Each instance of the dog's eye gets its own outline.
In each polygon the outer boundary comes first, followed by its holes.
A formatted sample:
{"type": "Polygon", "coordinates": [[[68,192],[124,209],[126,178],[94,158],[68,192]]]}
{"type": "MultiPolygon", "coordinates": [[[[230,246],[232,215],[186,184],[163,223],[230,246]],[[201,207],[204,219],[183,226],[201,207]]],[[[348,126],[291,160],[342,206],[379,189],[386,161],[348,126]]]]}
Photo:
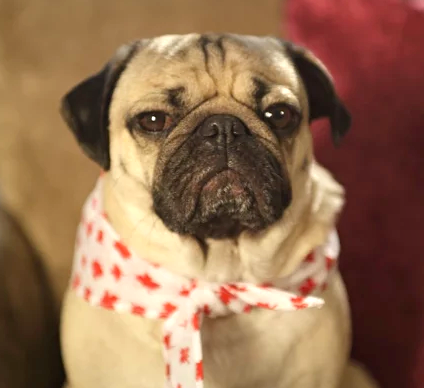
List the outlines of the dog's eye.
{"type": "Polygon", "coordinates": [[[139,127],[143,130],[150,132],[160,132],[168,130],[172,124],[172,118],[164,112],[158,111],[154,111],[150,112],[146,112],[142,113],[136,116],[136,122],[139,127]]]}
{"type": "Polygon", "coordinates": [[[299,120],[299,116],[295,109],[286,104],[280,103],[271,106],[264,111],[264,117],[265,121],[269,123],[272,128],[278,130],[287,130],[294,129],[299,120]]]}

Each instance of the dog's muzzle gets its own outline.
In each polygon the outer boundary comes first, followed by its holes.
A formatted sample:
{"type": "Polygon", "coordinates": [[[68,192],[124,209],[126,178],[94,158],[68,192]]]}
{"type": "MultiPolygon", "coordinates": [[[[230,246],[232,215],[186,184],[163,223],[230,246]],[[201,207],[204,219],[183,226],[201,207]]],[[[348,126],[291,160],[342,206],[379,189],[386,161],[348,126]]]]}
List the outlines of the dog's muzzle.
{"type": "Polygon", "coordinates": [[[187,138],[183,144],[168,158],[160,178],[154,186],[153,198],[155,211],[170,229],[181,234],[190,234],[202,238],[224,238],[233,237],[245,230],[258,231],[263,229],[280,218],[291,199],[291,189],[289,181],[276,157],[252,132],[240,118],[226,114],[216,114],[206,118],[187,138]]]}

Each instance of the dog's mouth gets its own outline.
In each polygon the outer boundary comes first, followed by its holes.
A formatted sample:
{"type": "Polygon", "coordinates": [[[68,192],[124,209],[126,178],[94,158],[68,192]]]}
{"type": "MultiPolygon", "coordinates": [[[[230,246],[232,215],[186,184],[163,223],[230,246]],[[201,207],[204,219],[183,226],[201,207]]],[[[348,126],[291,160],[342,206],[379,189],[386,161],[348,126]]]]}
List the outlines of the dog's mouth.
{"type": "Polygon", "coordinates": [[[253,227],[255,215],[258,210],[254,194],[250,188],[248,182],[238,173],[230,169],[226,169],[218,172],[207,179],[200,191],[197,203],[188,222],[195,235],[200,238],[212,237],[213,238],[228,238],[237,236],[244,229],[253,227]]]}
{"type": "Polygon", "coordinates": [[[214,195],[215,193],[226,192],[230,195],[234,197],[241,196],[247,192],[247,188],[245,183],[240,175],[234,171],[230,169],[224,169],[223,171],[219,172],[208,179],[206,183],[202,189],[202,195],[207,195],[211,193],[214,195]]]}
{"type": "Polygon", "coordinates": [[[244,169],[243,173],[230,168],[216,169],[207,172],[179,175],[173,170],[163,176],[160,185],[156,186],[153,197],[155,211],[169,229],[180,234],[186,234],[193,235],[201,239],[210,238],[232,238],[238,236],[243,230],[260,231],[281,218],[285,209],[289,204],[291,199],[291,191],[288,182],[275,172],[269,169],[265,169],[261,172],[251,173],[256,170],[253,165],[244,169]]]}

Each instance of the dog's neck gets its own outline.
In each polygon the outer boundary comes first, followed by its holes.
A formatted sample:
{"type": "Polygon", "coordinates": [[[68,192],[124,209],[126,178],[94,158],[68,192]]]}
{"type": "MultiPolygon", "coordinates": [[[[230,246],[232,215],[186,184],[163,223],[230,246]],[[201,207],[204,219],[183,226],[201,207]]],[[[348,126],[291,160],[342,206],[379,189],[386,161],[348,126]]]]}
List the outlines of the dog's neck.
{"type": "Polygon", "coordinates": [[[115,178],[110,172],[104,177],[104,206],[111,223],[122,238],[138,255],[152,262],[160,264],[172,271],[185,276],[220,282],[241,280],[245,281],[260,282],[289,275],[313,248],[323,243],[334,224],[344,202],[344,193],[342,188],[327,171],[314,162],[310,167],[307,177],[293,186],[293,202],[281,220],[260,233],[254,234],[243,232],[238,238],[218,240],[207,239],[204,245],[191,236],[181,236],[168,230],[153,210],[151,193],[149,189],[128,176],[124,175],[115,178]]]}

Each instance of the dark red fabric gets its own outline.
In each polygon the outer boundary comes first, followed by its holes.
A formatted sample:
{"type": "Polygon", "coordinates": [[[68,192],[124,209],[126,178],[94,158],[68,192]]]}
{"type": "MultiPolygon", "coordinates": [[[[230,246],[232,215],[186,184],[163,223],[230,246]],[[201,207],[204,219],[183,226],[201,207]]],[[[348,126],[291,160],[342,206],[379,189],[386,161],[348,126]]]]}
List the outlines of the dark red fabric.
{"type": "Polygon", "coordinates": [[[337,150],[330,144],[327,123],[315,126],[317,158],[334,173],[347,189],[347,205],[340,222],[342,245],[341,267],[351,300],[354,330],[353,357],[365,363],[385,388],[424,388],[424,48],[424,12],[412,9],[405,1],[371,0],[290,0],[288,6],[289,38],[310,48],[328,67],[334,76],[337,88],[353,114],[353,127],[341,147],[337,150]]]}

